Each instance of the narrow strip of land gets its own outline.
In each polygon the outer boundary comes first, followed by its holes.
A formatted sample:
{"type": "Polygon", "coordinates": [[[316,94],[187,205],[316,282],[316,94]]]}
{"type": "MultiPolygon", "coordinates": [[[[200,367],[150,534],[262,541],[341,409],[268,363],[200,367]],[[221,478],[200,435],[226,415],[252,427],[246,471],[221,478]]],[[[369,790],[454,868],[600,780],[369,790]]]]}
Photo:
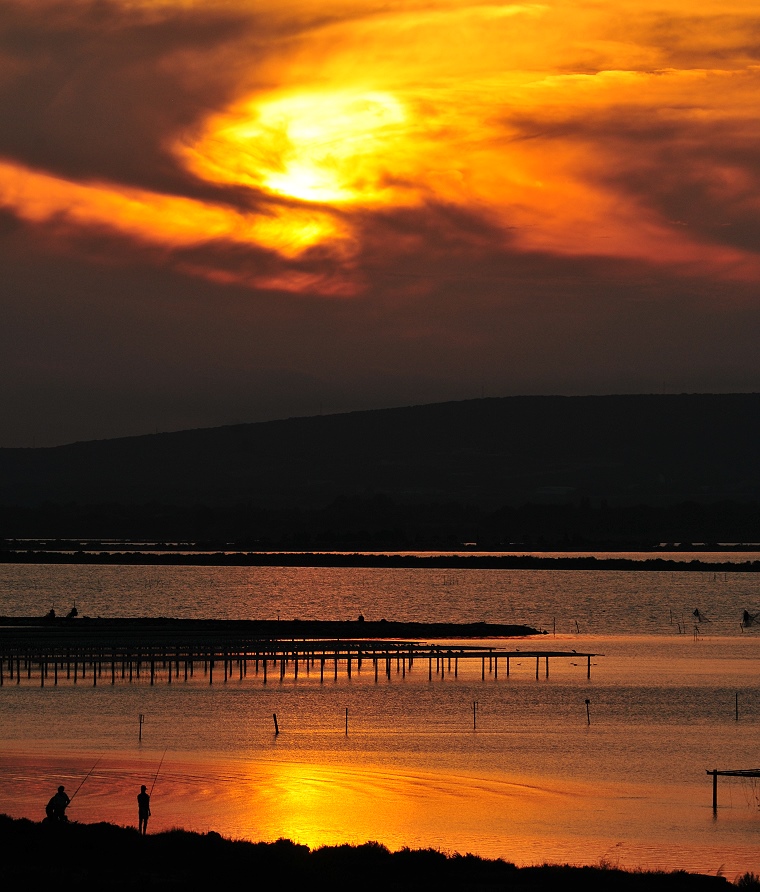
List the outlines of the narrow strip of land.
{"type": "Polygon", "coordinates": [[[475,623],[373,621],[273,620],[232,620],[153,618],[94,618],[0,617],[0,648],[5,641],[19,641],[71,643],[114,641],[138,644],[165,639],[178,640],[228,640],[273,641],[326,640],[359,641],[411,639],[480,639],[524,637],[544,634],[535,628],[524,625],[479,622],[475,623]]]}
{"type": "Polygon", "coordinates": [[[682,561],[656,557],[645,559],[613,557],[577,556],[548,557],[537,555],[459,553],[449,554],[367,553],[299,552],[177,552],[163,553],[139,551],[68,552],[27,550],[2,550],[0,554],[0,563],[11,564],[111,565],[228,566],[436,569],[567,570],[657,571],[678,572],[760,572],[760,560],[732,561],[682,561]]]}

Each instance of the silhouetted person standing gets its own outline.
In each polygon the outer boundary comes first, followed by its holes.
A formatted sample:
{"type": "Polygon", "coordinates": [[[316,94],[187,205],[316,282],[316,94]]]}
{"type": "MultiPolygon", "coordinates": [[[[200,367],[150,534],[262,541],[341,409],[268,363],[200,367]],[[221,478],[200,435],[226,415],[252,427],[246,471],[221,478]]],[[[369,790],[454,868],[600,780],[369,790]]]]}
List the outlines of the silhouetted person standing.
{"type": "Polygon", "coordinates": [[[150,809],[150,796],[146,791],[146,786],[142,784],[141,791],[137,796],[138,808],[138,818],[139,816],[138,827],[139,833],[144,836],[147,832],[147,826],[148,820],[151,814],[150,809]]]}
{"type": "Polygon", "coordinates": [[[68,820],[65,811],[71,800],[65,792],[64,786],[59,786],[57,792],[49,801],[46,807],[46,814],[49,819],[56,822],[64,822],[68,820]]]}

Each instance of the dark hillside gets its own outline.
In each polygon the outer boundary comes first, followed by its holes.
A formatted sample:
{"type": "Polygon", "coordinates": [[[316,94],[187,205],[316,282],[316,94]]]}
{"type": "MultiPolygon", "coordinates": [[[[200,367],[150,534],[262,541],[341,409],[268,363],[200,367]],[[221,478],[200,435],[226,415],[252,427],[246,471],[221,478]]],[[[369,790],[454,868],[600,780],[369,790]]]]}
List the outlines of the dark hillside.
{"type": "Polygon", "coordinates": [[[194,505],[225,506],[240,504],[289,510],[322,508],[342,497],[384,496],[402,505],[458,503],[489,510],[508,505],[607,502],[617,505],[760,501],[760,394],[584,397],[522,397],[477,400],[217,428],[75,444],[49,449],[0,449],[0,505],[33,506],[41,503],[194,505]]]}

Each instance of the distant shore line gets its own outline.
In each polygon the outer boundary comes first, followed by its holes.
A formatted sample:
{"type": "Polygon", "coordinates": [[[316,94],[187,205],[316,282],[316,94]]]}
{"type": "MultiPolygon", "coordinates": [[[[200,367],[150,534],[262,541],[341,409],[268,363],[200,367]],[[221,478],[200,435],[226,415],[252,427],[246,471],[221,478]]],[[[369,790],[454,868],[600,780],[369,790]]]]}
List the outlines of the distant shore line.
{"type": "Polygon", "coordinates": [[[0,616],[0,652],[8,642],[52,640],[74,643],[80,639],[120,640],[127,636],[145,644],[168,638],[175,642],[186,639],[197,641],[201,640],[282,642],[311,639],[332,640],[346,645],[352,642],[368,647],[374,641],[379,648],[382,642],[408,640],[461,638],[466,639],[525,638],[547,634],[546,632],[524,624],[476,622],[432,622],[356,619],[343,621],[304,619],[229,620],[158,617],[48,617],[0,616]]]}
{"type": "Polygon", "coordinates": [[[302,552],[179,552],[162,553],[139,551],[66,552],[21,550],[0,551],[0,564],[19,564],[191,566],[230,566],[420,569],[593,570],[676,572],[760,572],[760,560],[732,561],[681,561],[658,557],[644,559],[579,556],[546,557],[533,554],[520,555],[476,554],[459,553],[441,554],[302,552]]]}
{"type": "MultiPolygon", "coordinates": [[[[0,833],[7,846],[0,873],[12,888],[47,887],[64,890],[164,888],[193,890],[236,886],[247,888],[255,877],[256,884],[278,889],[336,890],[344,886],[348,877],[357,890],[425,890],[509,889],[536,892],[563,890],[638,892],[696,892],[725,889],[730,885],[724,877],[675,871],[628,871],[603,863],[597,866],[549,865],[518,867],[511,862],[472,855],[448,854],[432,849],[404,849],[394,852],[377,843],[327,846],[315,849],[284,839],[269,843],[227,839],[214,831],[201,833],[177,829],[141,837],[135,829],[106,823],[51,825],[0,815],[0,833]]],[[[738,885],[750,887],[749,876],[738,885]]]]}

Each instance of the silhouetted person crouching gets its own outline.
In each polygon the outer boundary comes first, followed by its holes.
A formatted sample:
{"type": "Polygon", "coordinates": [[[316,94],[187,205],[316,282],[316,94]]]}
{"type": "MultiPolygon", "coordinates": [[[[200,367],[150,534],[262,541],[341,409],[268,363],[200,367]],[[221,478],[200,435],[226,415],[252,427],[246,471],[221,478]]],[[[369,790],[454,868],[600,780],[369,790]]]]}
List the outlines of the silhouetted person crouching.
{"type": "Polygon", "coordinates": [[[53,822],[66,822],[68,819],[65,812],[71,800],[65,792],[64,786],[59,786],[57,792],[49,801],[46,807],[46,814],[48,819],[53,822]]]}
{"type": "Polygon", "coordinates": [[[151,814],[150,809],[150,796],[146,791],[146,786],[142,784],[141,791],[137,796],[138,808],[138,830],[141,835],[147,834],[147,826],[148,820],[151,814]]]}

